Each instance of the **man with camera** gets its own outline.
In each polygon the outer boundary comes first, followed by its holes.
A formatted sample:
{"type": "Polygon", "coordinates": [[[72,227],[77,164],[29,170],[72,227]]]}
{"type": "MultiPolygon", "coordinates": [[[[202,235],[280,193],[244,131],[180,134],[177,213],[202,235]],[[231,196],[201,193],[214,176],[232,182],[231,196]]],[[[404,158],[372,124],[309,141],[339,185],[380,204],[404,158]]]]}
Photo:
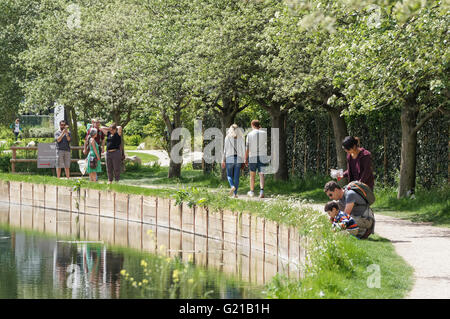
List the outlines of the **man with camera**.
{"type": "Polygon", "coordinates": [[[56,166],[57,178],[60,178],[61,172],[61,168],[64,168],[67,179],[70,177],[70,168],[71,160],[70,147],[71,135],[69,131],[69,127],[63,119],[60,123],[60,128],[56,131],[54,135],[56,143],[57,153],[57,159],[56,166]]]}

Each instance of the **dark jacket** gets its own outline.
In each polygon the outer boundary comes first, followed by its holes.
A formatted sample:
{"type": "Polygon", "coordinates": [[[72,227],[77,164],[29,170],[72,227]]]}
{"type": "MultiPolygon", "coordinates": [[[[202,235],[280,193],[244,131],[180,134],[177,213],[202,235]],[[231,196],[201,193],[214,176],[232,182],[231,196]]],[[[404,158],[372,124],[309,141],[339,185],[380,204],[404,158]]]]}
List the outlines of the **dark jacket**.
{"type": "Polygon", "coordinates": [[[350,154],[347,154],[347,169],[344,173],[344,177],[347,177],[349,182],[354,181],[360,181],[366,184],[373,190],[374,186],[374,179],[372,163],[371,154],[369,151],[361,147],[358,155],[356,159],[353,159],[350,154]]]}

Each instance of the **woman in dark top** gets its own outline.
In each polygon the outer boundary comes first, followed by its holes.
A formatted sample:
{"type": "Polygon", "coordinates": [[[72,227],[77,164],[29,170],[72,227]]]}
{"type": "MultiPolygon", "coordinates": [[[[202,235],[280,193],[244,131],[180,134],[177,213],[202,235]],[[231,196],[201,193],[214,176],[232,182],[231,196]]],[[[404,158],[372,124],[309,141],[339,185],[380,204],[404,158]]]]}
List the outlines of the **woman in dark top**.
{"type": "Polygon", "coordinates": [[[347,136],[344,140],[342,144],[343,149],[347,152],[347,169],[344,173],[343,177],[347,177],[349,182],[354,181],[360,181],[366,184],[373,190],[374,186],[374,178],[372,164],[371,153],[367,150],[360,146],[360,142],[359,138],[351,136],[347,136]]]}
{"type": "Polygon", "coordinates": [[[114,123],[108,128],[102,128],[102,130],[105,134],[107,136],[106,139],[107,150],[106,155],[106,161],[108,180],[108,184],[111,184],[114,179],[117,183],[120,178],[121,165],[122,159],[122,128],[114,123]]]}

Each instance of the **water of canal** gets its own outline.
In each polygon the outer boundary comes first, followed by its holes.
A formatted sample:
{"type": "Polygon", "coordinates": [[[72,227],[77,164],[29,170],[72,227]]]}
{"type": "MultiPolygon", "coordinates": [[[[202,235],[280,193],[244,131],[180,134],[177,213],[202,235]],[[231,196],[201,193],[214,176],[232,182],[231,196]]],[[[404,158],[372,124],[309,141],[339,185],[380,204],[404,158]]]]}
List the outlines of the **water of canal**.
{"type": "MultiPolygon", "coordinates": [[[[250,284],[215,269],[196,265],[189,254],[184,258],[172,257],[144,252],[80,238],[59,238],[55,235],[10,225],[3,221],[0,225],[0,298],[20,299],[25,298],[61,299],[70,298],[114,299],[123,298],[260,298],[262,294],[262,287],[250,284]]],[[[7,205],[0,205],[0,214],[9,214],[7,205]]]]}

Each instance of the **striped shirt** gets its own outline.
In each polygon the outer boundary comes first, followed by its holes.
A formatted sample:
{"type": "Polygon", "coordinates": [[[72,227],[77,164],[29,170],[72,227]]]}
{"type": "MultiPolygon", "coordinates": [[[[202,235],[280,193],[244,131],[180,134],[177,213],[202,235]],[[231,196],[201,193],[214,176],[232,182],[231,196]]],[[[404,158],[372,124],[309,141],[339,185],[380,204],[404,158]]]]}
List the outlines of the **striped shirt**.
{"type": "Polygon", "coordinates": [[[348,216],[345,212],[341,211],[339,211],[339,212],[335,217],[333,221],[333,226],[339,226],[343,229],[358,229],[358,226],[354,219],[350,216],[348,216]]]}

